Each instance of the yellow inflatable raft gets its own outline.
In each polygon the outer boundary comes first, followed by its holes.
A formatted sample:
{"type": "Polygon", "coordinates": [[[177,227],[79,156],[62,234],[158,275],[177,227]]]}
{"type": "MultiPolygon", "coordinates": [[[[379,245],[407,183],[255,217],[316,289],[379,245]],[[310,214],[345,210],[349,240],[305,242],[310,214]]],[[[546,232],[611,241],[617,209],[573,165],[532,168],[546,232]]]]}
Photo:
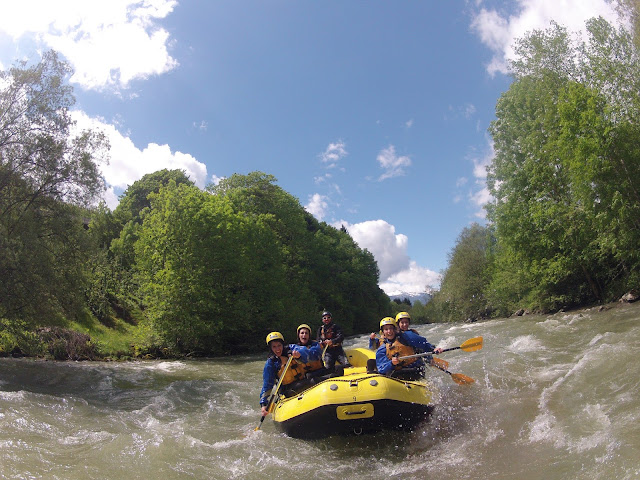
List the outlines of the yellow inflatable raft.
{"type": "Polygon", "coordinates": [[[281,396],[275,401],[272,413],[276,426],[288,435],[295,438],[319,438],[335,434],[368,433],[386,429],[403,430],[411,430],[428,417],[434,408],[434,390],[425,380],[413,381],[367,372],[367,361],[375,358],[375,352],[360,347],[346,352],[353,367],[345,369],[343,376],[329,378],[293,396],[286,398],[281,396]]]}

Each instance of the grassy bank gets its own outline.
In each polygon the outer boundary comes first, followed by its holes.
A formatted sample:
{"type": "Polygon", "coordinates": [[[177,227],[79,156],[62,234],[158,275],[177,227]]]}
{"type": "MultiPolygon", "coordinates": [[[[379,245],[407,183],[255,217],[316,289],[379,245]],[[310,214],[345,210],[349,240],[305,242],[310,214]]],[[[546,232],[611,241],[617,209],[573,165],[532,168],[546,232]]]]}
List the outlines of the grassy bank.
{"type": "Polygon", "coordinates": [[[145,336],[141,333],[141,327],[124,321],[120,319],[111,319],[108,326],[100,322],[91,315],[87,315],[79,321],[67,322],[58,320],[52,321],[52,325],[34,329],[21,322],[9,323],[0,319],[0,356],[22,356],[48,358],[58,360],[97,360],[126,359],[145,354],[138,345],[145,336]]]}

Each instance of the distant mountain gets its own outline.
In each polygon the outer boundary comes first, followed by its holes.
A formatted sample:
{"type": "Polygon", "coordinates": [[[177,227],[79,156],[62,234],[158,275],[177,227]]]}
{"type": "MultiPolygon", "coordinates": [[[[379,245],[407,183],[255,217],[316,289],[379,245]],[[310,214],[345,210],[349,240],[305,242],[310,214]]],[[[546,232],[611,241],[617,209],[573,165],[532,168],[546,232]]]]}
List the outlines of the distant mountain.
{"type": "Polygon", "coordinates": [[[399,299],[401,301],[407,298],[411,301],[412,305],[417,299],[424,305],[432,299],[432,295],[425,292],[422,293],[400,293],[389,296],[391,300],[399,299]]]}

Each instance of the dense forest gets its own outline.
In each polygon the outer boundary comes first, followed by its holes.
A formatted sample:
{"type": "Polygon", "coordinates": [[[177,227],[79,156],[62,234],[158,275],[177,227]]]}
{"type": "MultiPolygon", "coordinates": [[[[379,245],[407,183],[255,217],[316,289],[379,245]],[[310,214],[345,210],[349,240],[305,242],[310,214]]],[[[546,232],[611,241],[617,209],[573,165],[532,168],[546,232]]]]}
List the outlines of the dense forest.
{"type": "Polygon", "coordinates": [[[522,309],[543,312],[611,301],[640,286],[640,67],[637,44],[631,31],[614,27],[599,17],[587,23],[588,39],[575,39],[562,26],[555,24],[549,30],[532,32],[516,44],[517,61],[512,62],[513,82],[496,104],[496,118],[490,127],[495,155],[488,168],[487,183],[493,199],[487,207],[487,226],[471,225],[462,232],[450,254],[440,289],[428,305],[429,316],[445,321],[505,316],[522,309]]]}
{"type": "Polygon", "coordinates": [[[222,355],[263,350],[265,333],[277,329],[293,341],[297,324],[319,325],[319,311],[330,309],[347,334],[376,331],[379,318],[409,309],[415,322],[472,320],[513,314],[516,310],[545,311],[606,302],[640,286],[640,70],[635,34],[596,18],[587,23],[588,38],[578,40],[558,24],[545,31],[534,31],[517,42],[512,84],[497,102],[495,119],[490,128],[495,154],[486,174],[491,197],[485,225],[473,224],[463,230],[452,248],[440,287],[428,303],[391,302],[378,286],[379,270],[371,253],[358,247],[346,231],[315,220],[294,197],[279,187],[274,176],[260,172],[233,176],[200,191],[182,171],[163,170],[145,176],[128,187],[114,211],[96,203],[103,188],[99,164],[108,161],[109,143],[99,131],[76,132],[69,111],[74,103],[69,66],[49,51],[35,67],[20,62],[0,76],[0,354],[51,355],[56,358],[91,358],[107,354],[145,356],[222,355]]]}

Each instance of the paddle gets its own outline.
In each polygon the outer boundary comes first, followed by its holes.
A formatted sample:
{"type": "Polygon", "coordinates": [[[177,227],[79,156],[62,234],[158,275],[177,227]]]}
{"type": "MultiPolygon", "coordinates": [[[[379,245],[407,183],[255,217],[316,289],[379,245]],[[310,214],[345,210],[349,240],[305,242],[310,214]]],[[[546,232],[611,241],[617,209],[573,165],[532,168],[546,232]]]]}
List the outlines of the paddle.
{"type": "Polygon", "coordinates": [[[483,337],[476,337],[463,342],[459,347],[455,347],[444,349],[441,353],[449,351],[460,349],[466,352],[471,352],[476,351],[482,349],[483,343],[483,337]]]}
{"type": "Polygon", "coordinates": [[[432,357],[432,363],[440,368],[441,367],[445,369],[447,369],[449,366],[449,362],[448,362],[445,360],[438,358],[434,357],[433,359],[432,357]]]}
{"type": "MultiPolygon", "coordinates": [[[[464,342],[458,347],[454,347],[445,349],[439,353],[460,349],[466,352],[471,352],[476,351],[482,349],[483,343],[483,337],[475,337],[464,342]]],[[[422,357],[426,356],[433,355],[433,352],[427,352],[423,353],[400,357],[399,356],[399,360],[414,358],[422,357]]]]}
{"type": "Polygon", "coordinates": [[[475,380],[465,375],[457,373],[453,373],[435,363],[431,363],[431,365],[445,372],[451,376],[454,382],[460,385],[467,385],[471,384],[475,382],[475,380]]]}
{"type": "MultiPolygon", "coordinates": [[[[289,367],[289,366],[293,359],[293,356],[290,356],[280,377],[275,389],[271,395],[268,401],[267,406],[267,411],[270,412],[272,411],[273,403],[276,397],[278,391],[281,385],[283,379],[289,367]]],[[[266,415],[261,417],[259,425],[253,430],[257,432],[260,428],[266,416],[266,415]]]]}
{"type": "Polygon", "coordinates": [[[330,344],[326,344],[323,349],[321,354],[321,358],[323,366],[326,368],[327,368],[325,361],[325,353],[329,345],[330,344]]]}

